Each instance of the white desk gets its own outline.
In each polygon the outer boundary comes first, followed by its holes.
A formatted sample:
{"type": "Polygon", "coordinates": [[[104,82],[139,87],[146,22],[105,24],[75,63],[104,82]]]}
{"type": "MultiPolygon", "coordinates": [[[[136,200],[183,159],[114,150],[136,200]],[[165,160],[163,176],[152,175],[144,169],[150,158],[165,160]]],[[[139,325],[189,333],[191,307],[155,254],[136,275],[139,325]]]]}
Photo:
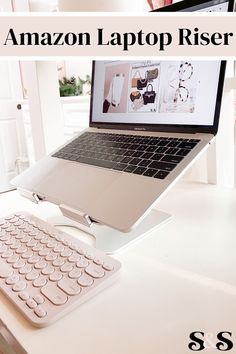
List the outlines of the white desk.
{"type": "MultiPolygon", "coordinates": [[[[216,334],[221,331],[233,331],[234,349],[228,353],[235,353],[236,343],[236,217],[236,190],[220,189],[215,186],[187,183],[189,184],[178,184],[159,205],[159,209],[173,214],[173,220],[146,238],[117,255],[123,266],[120,278],[115,284],[78,308],[73,312],[49,327],[42,329],[32,329],[4,296],[0,295],[0,317],[29,354],[132,354],[189,354],[188,344],[190,331],[210,332],[216,334]]],[[[15,211],[26,210],[42,218],[50,216],[58,209],[48,204],[35,205],[19,196],[15,191],[0,196],[0,216],[15,211]]],[[[208,354],[219,352],[214,349],[207,349],[208,354]]]]}

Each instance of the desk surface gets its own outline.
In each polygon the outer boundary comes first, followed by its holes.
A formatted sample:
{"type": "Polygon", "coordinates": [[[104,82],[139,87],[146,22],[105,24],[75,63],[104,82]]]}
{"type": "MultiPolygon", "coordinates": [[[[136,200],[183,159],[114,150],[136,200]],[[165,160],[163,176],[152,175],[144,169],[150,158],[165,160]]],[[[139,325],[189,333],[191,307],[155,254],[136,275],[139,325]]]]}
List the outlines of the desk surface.
{"type": "MultiPolygon", "coordinates": [[[[236,326],[235,322],[236,312],[236,217],[236,190],[224,189],[211,185],[184,183],[176,186],[160,203],[158,208],[173,215],[172,220],[139,242],[127,248],[116,256],[123,264],[120,278],[117,282],[56,323],[44,329],[35,329],[31,327],[4,296],[0,294],[0,317],[29,354],[66,354],[144,354],[189,354],[188,344],[190,331],[200,331],[215,334],[221,331],[233,332],[236,339],[236,326]]],[[[19,196],[16,191],[0,195],[0,216],[16,211],[23,210],[28,211],[44,219],[55,214],[58,209],[48,203],[36,205],[19,196]]],[[[208,349],[207,354],[216,353],[215,349],[208,349]]]]}

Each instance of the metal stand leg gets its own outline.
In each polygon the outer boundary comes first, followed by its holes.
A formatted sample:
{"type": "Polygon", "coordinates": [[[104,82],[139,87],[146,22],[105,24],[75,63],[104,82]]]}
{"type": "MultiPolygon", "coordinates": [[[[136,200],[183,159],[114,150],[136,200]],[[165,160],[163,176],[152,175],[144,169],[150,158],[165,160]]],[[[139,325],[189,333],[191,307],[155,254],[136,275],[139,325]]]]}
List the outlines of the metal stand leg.
{"type": "Polygon", "coordinates": [[[104,225],[97,223],[93,222],[90,227],[85,226],[66,217],[62,216],[51,218],[47,221],[56,226],[67,226],[74,227],[87,233],[95,237],[96,243],[96,248],[101,250],[108,254],[112,254],[133,243],[138,241],[144,237],[149,233],[153,231],[158,228],[170,219],[172,215],[156,210],[152,210],[143,221],[138,224],[139,225],[129,232],[125,233],[104,225]]]}

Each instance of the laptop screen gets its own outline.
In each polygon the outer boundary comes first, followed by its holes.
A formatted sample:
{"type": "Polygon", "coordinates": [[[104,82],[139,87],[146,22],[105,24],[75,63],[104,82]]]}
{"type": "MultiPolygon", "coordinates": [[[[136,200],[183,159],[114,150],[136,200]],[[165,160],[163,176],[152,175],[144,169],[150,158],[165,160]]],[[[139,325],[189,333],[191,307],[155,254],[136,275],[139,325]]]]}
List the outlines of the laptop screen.
{"type": "Polygon", "coordinates": [[[165,12],[169,11],[174,12],[178,11],[181,12],[229,12],[233,11],[234,1],[235,0],[184,0],[179,2],[178,2],[169,6],[167,6],[154,10],[154,12],[165,12]]]}
{"type": "Polygon", "coordinates": [[[223,84],[220,79],[222,75],[221,68],[221,61],[217,60],[213,61],[192,61],[178,60],[172,61],[145,60],[141,61],[96,61],[94,64],[92,97],[91,114],[91,123],[97,123],[135,125],[151,125],[204,126],[213,127],[216,113],[217,103],[219,99],[219,89],[223,84]]]}

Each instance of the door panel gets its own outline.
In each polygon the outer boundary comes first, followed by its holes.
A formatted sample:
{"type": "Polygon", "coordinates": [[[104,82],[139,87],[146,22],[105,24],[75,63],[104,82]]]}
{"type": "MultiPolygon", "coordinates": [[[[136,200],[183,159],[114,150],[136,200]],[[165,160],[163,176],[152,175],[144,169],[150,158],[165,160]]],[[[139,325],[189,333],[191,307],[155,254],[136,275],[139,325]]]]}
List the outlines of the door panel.
{"type": "Polygon", "coordinates": [[[21,140],[19,128],[19,116],[20,112],[17,108],[17,98],[21,98],[19,90],[19,80],[20,74],[18,62],[12,62],[0,61],[0,75],[1,79],[0,92],[0,193],[14,188],[10,184],[10,180],[17,175],[17,160],[21,155],[21,140]]]}

